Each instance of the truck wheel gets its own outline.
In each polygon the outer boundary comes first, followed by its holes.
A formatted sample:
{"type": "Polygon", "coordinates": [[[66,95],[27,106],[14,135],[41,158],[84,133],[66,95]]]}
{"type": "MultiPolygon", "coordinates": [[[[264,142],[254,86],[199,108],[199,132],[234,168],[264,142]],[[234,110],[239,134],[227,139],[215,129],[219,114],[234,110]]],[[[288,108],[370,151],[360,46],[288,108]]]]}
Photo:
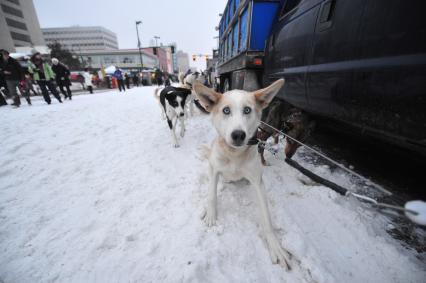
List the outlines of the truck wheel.
{"type": "Polygon", "coordinates": [[[227,78],[225,78],[223,86],[223,93],[227,92],[227,91],[231,90],[231,85],[230,87],[229,79],[227,78]]]}

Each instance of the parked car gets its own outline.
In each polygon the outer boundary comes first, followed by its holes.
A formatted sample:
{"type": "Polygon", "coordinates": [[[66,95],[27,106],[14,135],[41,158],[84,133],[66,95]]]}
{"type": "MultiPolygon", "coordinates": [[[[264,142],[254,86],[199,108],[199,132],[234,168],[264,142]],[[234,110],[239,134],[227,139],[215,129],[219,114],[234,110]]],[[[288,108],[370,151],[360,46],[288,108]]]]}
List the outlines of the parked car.
{"type": "Polygon", "coordinates": [[[82,85],[84,82],[84,78],[81,74],[81,72],[77,71],[71,71],[70,78],[71,82],[81,83],[82,85]]]}

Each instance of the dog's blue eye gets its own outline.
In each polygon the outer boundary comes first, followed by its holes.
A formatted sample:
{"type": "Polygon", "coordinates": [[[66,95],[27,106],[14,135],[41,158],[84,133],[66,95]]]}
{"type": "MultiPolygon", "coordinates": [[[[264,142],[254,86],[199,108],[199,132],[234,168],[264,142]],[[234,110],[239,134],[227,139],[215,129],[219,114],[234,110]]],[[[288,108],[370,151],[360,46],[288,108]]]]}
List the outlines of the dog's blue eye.
{"type": "Polygon", "coordinates": [[[225,115],[229,115],[230,113],[231,112],[229,107],[225,107],[224,109],[223,107],[223,112],[225,115]]]}
{"type": "Polygon", "coordinates": [[[249,107],[244,107],[244,114],[247,114],[251,113],[251,108],[249,107]]]}

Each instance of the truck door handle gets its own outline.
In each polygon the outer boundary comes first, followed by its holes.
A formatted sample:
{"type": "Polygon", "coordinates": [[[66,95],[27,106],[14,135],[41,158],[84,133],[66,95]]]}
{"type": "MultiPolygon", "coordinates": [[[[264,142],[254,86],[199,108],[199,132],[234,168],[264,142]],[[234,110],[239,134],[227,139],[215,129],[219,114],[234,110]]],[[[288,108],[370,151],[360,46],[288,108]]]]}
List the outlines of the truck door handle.
{"type": "Polygon", "coordinates": [[[335,4],[336,0],[327,0],[321,5],[320,14],[318,22],[318,31],[323,31],[331,27],[332,25],[332,20],[334,13],[335,4]]]}

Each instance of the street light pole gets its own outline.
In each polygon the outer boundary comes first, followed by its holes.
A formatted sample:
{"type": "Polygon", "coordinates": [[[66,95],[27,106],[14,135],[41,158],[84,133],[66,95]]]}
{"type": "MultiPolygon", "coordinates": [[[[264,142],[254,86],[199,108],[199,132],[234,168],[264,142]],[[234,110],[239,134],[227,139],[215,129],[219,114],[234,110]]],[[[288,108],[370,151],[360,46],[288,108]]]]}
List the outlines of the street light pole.
{"type": "Polygon", "coordinates": [[[156,43],[156,47],[158,47],[158,39],[160,39],[160,37],[158,36],[154,36],[155,41],[156,43]]]}
{"type": "Polygon", "coordinates": [[[142,72],[143,64],[143,59],[141,49],[141,44],[139,36],[138,25],[142,23],[142,21],[136,21],[136,28],[138,43],[138,47],[140,59],[140,72],[142,72]]]}

